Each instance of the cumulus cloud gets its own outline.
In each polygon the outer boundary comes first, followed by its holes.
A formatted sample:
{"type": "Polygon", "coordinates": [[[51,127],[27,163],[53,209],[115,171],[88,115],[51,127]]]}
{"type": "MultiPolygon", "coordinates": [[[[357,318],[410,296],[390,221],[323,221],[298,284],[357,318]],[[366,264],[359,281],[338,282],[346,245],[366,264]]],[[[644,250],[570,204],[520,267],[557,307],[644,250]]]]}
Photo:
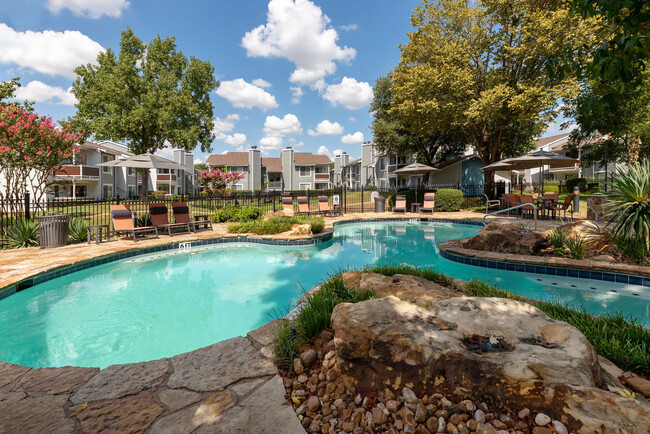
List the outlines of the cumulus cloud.
{"type": "Polygon", "coordinates": [[[358,82],[353,78],[344,77],[340,84],[328,85],[323,96],[324,99],[329,101],[333,106],[342,105],[346,108],[353,110],[359,109],[368,105],[373,100],[373,88],[366,82],[358,82]]]}
{"type": "Polygon", "coordinates": [[[343,149],[336,149],[332,152],[330,152],[328,148],[325,146],[320,146],[317,151],[318,156],[319,155],[327,155],[333,161],[334,157],[343,153],[343,149]]]}
{"type": "Polygon", "coordinates": [[[252,108],[257,107],[263,110],[279,107],[275,97],[260,87],[247,82],[240,78],[229,81],[222,81],[216,92],[216,94],[226,99],[236,108],[252,108]]]}
{"type": "Polygon", "coordinates": [[[359,29],[357,24],[349,24],[347,25],[341,25],[339,28],[342,30],[347,31],[351,31],[359,29]]]}
{"type": "Polygon", "coordinates": [[[215,135],[215,140],[221,140],[230,145],[235,147],[242,148],[242,146],[247,140],[246,135],[242,133],[226,134],[234,129],[236,123],[240,118],[239,114],[229,114],[224,120],[218,117],[213,120],[213,132],[215,135]]]}
{"type": "Polygon", "coordinates": [[[342,136],[341,141],[342,143],[347,144],[359,144],[363,143],[364,139],[364,136],[362,132],[355,132],[355,133],[342,136]]]}
{"type": "Polygon", "coordinates": [[[302,130],[301,124],[296,115],[288,113],[282,118],[275,116],[267,116],[265,122],[263,130],[266,135],[258,142],[263,153],[268,153],[271,151],[276,151],[281,149],[283,141],[283,137],[290,135],[301,134],[302,130]]]}
{"type": "Polygon", "coordinates": [[[199,158],[195,158],[193,163],[194,165],[201,164],[205,163],[205,161],[203,161],[203,160],[199,158]]]}
{"type": "Polygon", "coordinates": [[[21,33],[0,22],[0,63],[12,64],[41,73],[49,75],[59,75],[71,78],[75,78],[74,69],[78,66],[95,61],[98,54],[104,50],[102,46],[85,35],[77,31],[69,31],[59,32],[48,30],[41,32],[27,31],[21,33]]]}
{"type": "Polygon", "coordinates": [[[348,62],[356,56],[356,50],[347,46],[341,47],[337,44],[338,33],[331,25],[331,20],[323,14],[321,8],[308,0],[271,0],[268,5],[267,23],[259,26],[246,33],[242,40],[242,45],[247,51],[248,57],[266,57],[284,58],[292,62],[296,67],[289,79],[293,82],[302,85],[315,85],[323,80],[325,76],[332,74],[336,71],[336,62],[348,62]]]}
{"type": "Polygon", "coordinates": [[[116,18],[120,17],[123,10],[129,6],[128,0],[47,0],[46,6],[52,13],[57,14],[63,9],[67,9],[77,16],[97,19],[104,15],[116,18]]]}
{"type": "Polygon", "coordinates": [[[251,82],[252,84],[261,88],[267,88],[273,86],[269,82],[261,78],[257,78],[259,79],[255,79],[251,82]]]}
{"type": "Polygon", "coordinates": [[[351,116],[352,117],[347,118],[350,120],[348,121],[355,122],[358,120],[356,118],[351,116]]]}
{"type": "Polygon", "coordinates": [[[70,92],[71,88],[65,89],[58,87],[48,85],[40,81],[34,80],[23,86],[16,89],[15,94],[15,98],[19,100],[27,100],[36,102],[66,105],[73,105],[77,103],[76,98],[70,92]]]}
{"type": "Polygon", "coordinates": [[[293,86],[295,87],[290,87],[292,94],[291,104],[296,104],[300,103],[303,92],[302,88],[299,86],[293,86]]]}
{"type": "Polygon", "coordinates": [[[311,129],[308,130],[308,134],[311,136],[330,135],[335,135],[342,134],[344,130],[343,126],[342,126],[337,122],[332,123],[328,120],[322,120],[317,126],[315,131],[311,129]]]}
{"type": "Polygon", "coordinates": [[[246,143],[247,139],[246,135],[242,133],[234,133],[233,135],[229,135],[224,139],[225,143],[226,143],[232,146],[239,147],[246,143]]]}

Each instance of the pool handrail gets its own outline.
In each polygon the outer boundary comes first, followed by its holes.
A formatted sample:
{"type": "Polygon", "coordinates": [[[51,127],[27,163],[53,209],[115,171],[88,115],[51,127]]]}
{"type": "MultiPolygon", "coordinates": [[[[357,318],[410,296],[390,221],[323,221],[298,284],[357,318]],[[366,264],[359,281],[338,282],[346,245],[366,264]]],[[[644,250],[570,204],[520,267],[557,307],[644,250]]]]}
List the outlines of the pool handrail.
{"type": "Polygon", "coordinates": [[[517,209],[519,208],[533,206],[534,225],[534,229],[537,230],[537,205],[533,203],[524,203],[515,206],[500,210],[484,215],[482,219],[482,222],[485,226],[487,217],[517,209]]]}

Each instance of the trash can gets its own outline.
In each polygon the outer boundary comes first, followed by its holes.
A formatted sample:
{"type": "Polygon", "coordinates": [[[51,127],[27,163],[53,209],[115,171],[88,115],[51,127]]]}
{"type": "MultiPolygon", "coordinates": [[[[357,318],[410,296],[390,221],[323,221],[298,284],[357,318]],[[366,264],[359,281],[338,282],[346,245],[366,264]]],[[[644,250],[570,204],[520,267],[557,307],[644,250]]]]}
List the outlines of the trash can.
{"type": "Polygon", "coordinates": [[[386,198],[384,197],[379,196],[374,199],[375,213],[381,213],[385,212],[385,204],[386,198]]]}
{"type": "Polygon", "coordinates": [[[50,215],[37,217],[39,232],[39,243],[41,248],[57,247],[67,245],[69,228],[70,215],[50,215]]]}

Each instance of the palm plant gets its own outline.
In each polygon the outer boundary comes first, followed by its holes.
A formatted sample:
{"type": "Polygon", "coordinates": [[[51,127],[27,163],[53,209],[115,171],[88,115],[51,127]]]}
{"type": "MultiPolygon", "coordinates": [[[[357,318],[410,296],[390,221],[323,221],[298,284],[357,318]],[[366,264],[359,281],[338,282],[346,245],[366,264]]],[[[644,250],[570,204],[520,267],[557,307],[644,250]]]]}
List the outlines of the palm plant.
{"type": "Polygon", "coordinates": [[[79,218],[74,218],[70,220],[69,227],[69,243],[79,243],[87,241],[87,224],[86,220],[79,218]]]}
{"type": "Polygon", "coordinates": [[[20,220],[8,228],[6,232],[7,243],[10,248],[22,248],[26,247],[37,246],[39,234],[37,224],[31,220],[20,220]]]}
{"type": "Polygon", "coordinates": [[[619,169],[609,184],[611,191],[609,198],[610,209],[607,214],[608,225],[612,227],[612,231],[615,235],[633,237],[650,249],[650,161],[646,159],[641,162],[628,165],[619,169]]]}

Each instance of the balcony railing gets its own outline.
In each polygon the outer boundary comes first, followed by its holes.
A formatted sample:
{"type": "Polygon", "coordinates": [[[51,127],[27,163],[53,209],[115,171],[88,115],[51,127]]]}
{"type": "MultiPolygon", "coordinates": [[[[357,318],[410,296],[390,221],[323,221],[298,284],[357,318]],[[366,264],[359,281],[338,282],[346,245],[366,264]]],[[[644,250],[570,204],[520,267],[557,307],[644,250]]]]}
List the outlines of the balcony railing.
{"type": "Polygon", "coordinates": [[[328,180],[330,179],[330,175],[327,173],[316,173],[315,175],[315,179],[317,180],[321,180],[323,179],[328,180]]]}
{"type": "Polygon", "coordinates": [[[267,189],[272,190],[281,190],[282,188],[282,181],[276,181],[272,182],[268,182],[267,185],[267,189]]]}
{"type": "Polygon", "coordinates": [[[176,181],[177,178],[176,175],[164,174],[158,174],[157,176],[157,180],[160,181],[171,181],[176,181]]]}
{"type": "Polygon", "coordinates": [[[63,178],[67,178],[94,179],[98,179],[100,175],[100,169],[96,167],[84,165],[64,165],[61,170],[55,171],[55,177],[63,178]]]}

